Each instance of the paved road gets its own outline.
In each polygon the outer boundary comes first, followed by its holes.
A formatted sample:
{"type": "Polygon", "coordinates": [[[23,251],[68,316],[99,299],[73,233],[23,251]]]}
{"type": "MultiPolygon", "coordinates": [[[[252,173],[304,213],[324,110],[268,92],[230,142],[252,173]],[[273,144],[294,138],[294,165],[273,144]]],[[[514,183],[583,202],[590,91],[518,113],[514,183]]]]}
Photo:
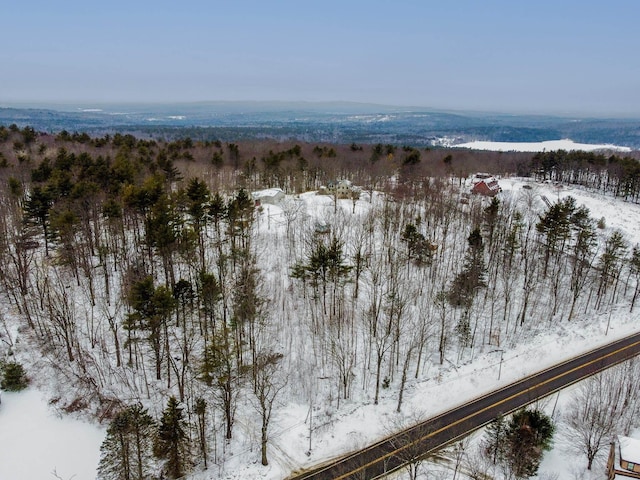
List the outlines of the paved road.
{"type": "Polygon", "coordinates": [[[640,353],[640,332],[631,336],[586,353],[478,398],[376,443],[362,450],[350,454],[323,466],[290,476],[288,480],[326,480],[373,479],[384,475],[400,468],[411,460],[437,450],[450,443],[487,424],[500,415],[505,415],[594,374],[626,360],[640,353]]]}

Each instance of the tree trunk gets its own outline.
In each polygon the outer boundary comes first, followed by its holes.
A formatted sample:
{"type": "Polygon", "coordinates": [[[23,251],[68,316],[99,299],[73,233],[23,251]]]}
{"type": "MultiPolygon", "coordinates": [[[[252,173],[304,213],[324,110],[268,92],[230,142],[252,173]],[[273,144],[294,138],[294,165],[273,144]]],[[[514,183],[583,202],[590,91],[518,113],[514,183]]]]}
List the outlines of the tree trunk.
{"type": "Polygon", "coordinates": [[[268,441],[267,432],[267,427],[266,420],[263,415],[263,421],[261,431],[261,463],[264,467],[268,465],[267,450],[267,439],[268,441]]]}
{"type": "Polygon", "coordinates": [[[402,375],[400,388],[399,395],[398,403],[396,411],[400,414],[403,398],[406,381],[411,355],[412,355],[413,347],[408,350],[403,366],[402,375]]]}
{"type": "Polygon", "coordinates": [[[383,355],[379,354],[377,355],[376,374],[376,381],[375,390],[374,405],[378,405],[379,401],[380,379],[381,371],[381,367],[383,355]]]}

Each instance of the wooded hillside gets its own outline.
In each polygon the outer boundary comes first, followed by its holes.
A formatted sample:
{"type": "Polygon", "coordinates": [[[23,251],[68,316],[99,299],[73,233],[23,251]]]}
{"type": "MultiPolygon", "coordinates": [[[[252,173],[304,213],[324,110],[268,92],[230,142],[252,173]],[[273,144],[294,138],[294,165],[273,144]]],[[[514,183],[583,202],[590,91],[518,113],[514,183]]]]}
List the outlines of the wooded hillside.
{"type": "Polygon", "coordinates": [[[99,138],[65,132],[52,136],[14,127],[0,127],[0,282],[11,311],[0,318],[0,356],[34,347],[40,356],[30,371],[56,379],[59,407],[68,411],[86,410],[109,425],[100,471],[101,478],[147,478],[162,470],[173,479],[212,463],[222,464],[242,416],[245,429],[254,429],[261,462],[267,465],[270,423],[276,411],[286,411],[288,404],[307,404],[328,416],[354,402],[378,403],[382,391],[394,392],[400,412],[406,385],[447,362],[471,362],[479,348],[508,348],[539,332],[569,322],[589,322],[589,316],[618,304],[633,310],[640,288],[640,248],[568,196],[555,202],[537,193],[534,180],[553,181],[637,202],[640,194],[640,168],[634,158],[581,153],[526,154],[417,149],[409,146],[284,144],[269,141],[234,143],[153,140],[118,134],[99,138]],[[468,176],[477,171],[531,177],[527,187],[492,198],[469,195],[468,176]],[[351,199],[315,195],[316,189],[338,179],[347,179],[360,188],[351,199]],[[258,189],[280,187],[288,196],[280,204],[256,206],[250,193],[258,189]],[[8,328],[7,314],[20,320],[18,332],[8,328]],[[248,410],[255,413],[255,423],[247,424],[248,410]],[[148,443],[134,441],[142,434],[152,439],[148,443]]]}

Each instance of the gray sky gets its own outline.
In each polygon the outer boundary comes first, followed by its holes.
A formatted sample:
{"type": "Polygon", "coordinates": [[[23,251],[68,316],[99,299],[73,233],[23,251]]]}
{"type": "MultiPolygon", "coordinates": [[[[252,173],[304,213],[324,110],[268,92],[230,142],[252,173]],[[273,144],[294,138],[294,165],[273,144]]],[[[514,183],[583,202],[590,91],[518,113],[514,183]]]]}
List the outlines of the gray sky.
{"type": "Polygon", "coordinates": [[[41,103],[175,102],[221,100],[310,101],[349,101],[452,109],[534,113],[640,116],[640,64],[638,60],[640,3],[635,0],[583,1],[541,0],[534,2],[496,0],[416,1],[259,1],[255,0],[199,1],[127,1],[93,2],[73,0],[58,2],[38,0],[30,2],[5,2],[0,19],[0,106],[22,102],[41,103]]]}

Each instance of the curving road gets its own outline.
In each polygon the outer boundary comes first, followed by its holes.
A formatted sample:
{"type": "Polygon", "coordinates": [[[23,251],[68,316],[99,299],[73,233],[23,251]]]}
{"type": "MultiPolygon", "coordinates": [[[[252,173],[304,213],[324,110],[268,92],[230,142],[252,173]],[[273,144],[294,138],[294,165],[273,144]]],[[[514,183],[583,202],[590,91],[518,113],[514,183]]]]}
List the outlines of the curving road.
{"type": "Polygon", "coordinates": [[[380,441],[364,449],[350,454],[325,465],[292,475],[288,480],[326,480],[373,479],[394,471],[413,460],[435,451],[452,442],[487,424],[500,415],[506,415],[543,397],[635,356],[640,353],[640,332],[591,351],[542,371],[471,401],[380,441]]]}

